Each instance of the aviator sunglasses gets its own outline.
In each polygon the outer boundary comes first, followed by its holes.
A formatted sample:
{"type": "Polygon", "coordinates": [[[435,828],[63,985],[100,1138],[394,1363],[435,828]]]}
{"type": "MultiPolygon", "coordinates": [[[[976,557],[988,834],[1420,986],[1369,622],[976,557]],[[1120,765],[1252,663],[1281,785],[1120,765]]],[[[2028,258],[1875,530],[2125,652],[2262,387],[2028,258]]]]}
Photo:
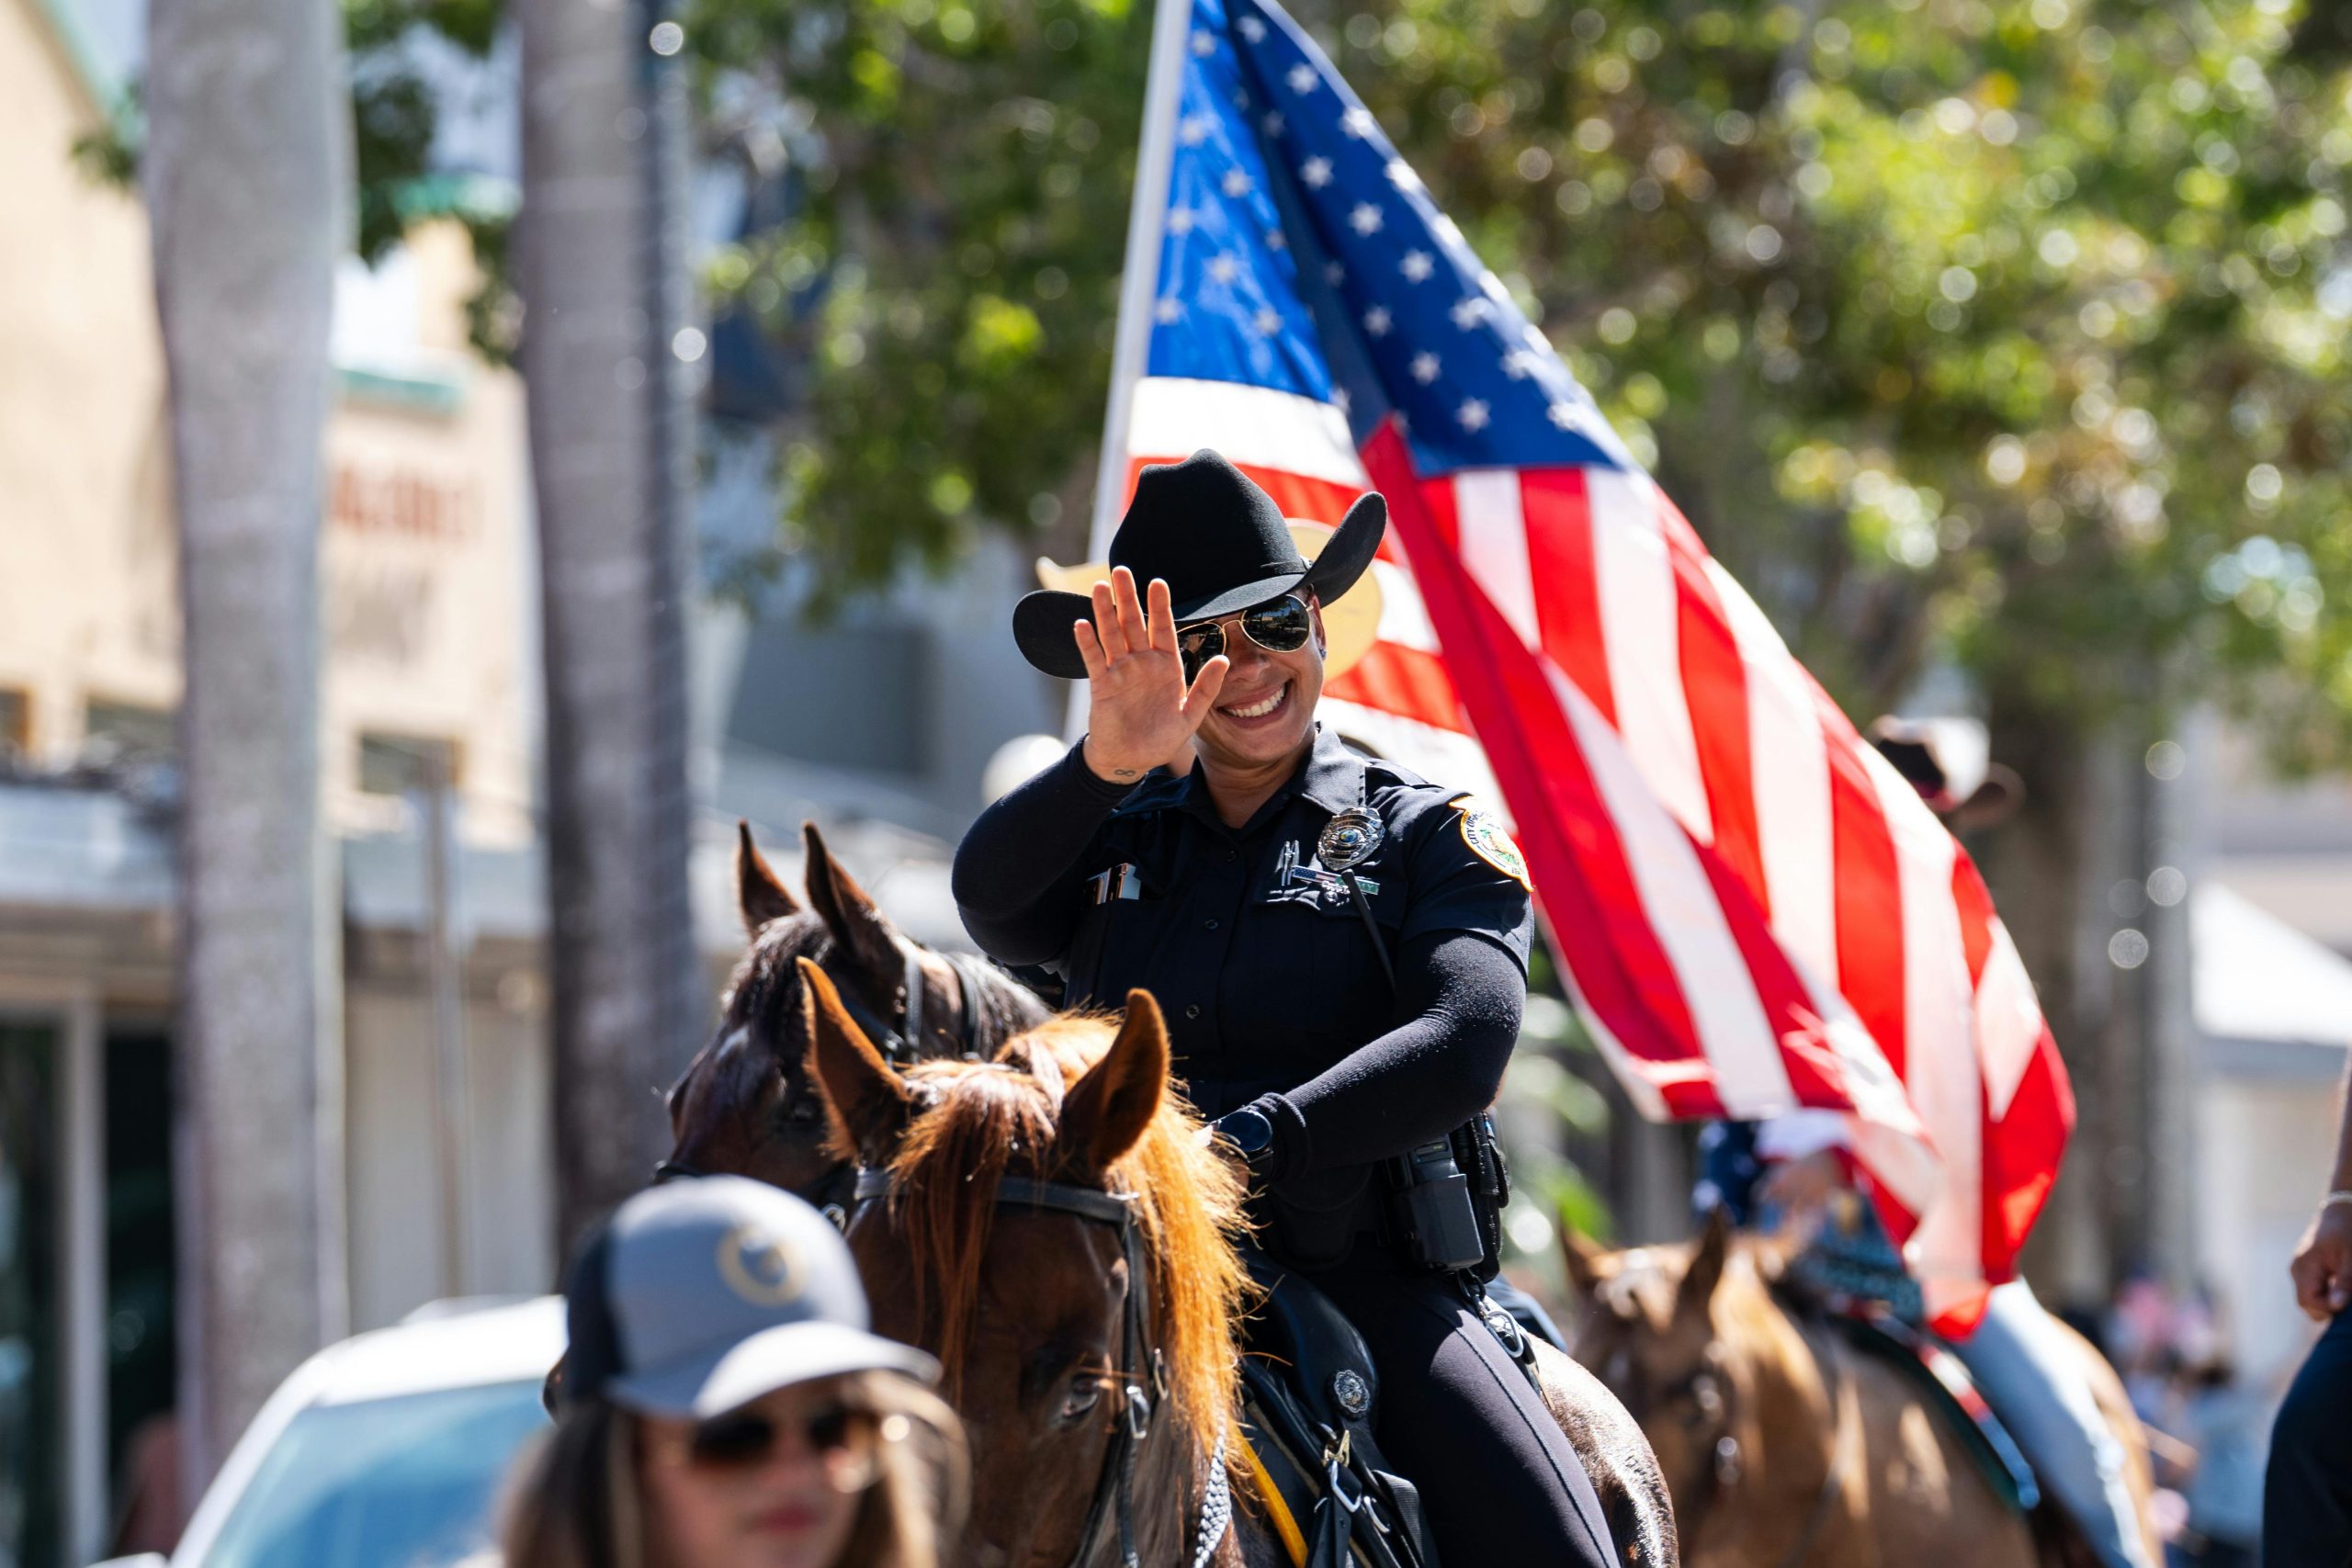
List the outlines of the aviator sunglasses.
{"type": "Polygon", "coordinates": [[[685,1441],[684,1457],[693,1468],[715,1472],[744,1471],[764,1464],[775,1451],[786,1430],[796,1427],[808,1452],[816,1456],[832,1490],[844,1493],[859,1492],[873,1483],[878,1473],[877,1452],[880,1444],[902,1438],[909,1427],[905,1416],[880,1416],[870,1411],[835,1404],[810,1414],[796,1423],[786,1423],[754,1410],[739,1411],[695,1425],[685,1441]]]}
{"type": "MultiPolygon", "coordinates": [[[[1247,638],[1271,652],[1292,653],[1305,646],[1312,631],[1312,615],[1306,602],[1292,593],[1247,610],[1237,618],[1247,638]]],[[[1178,628],[1177,646],[1187,682],[1196,680],[1204,663],[1227,650],[1223,621],[1211,620],[1178,628]]]]}

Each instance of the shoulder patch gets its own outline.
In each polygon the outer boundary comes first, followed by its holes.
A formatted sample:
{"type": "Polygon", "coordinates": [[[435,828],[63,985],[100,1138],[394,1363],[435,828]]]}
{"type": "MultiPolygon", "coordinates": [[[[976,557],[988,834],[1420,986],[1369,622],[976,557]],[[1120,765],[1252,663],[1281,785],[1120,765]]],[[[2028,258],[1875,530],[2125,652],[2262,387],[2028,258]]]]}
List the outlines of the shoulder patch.
{"type": "Polygon", "coordinates": [[[1524,886],[1531,886],[1525,860],[1505,828],[1499,817],[1479,806],[1473,796],[1458,796],[1453,803],[1461,809],[1460,831],[1464,843],[1480,858],[1524,886]]]}

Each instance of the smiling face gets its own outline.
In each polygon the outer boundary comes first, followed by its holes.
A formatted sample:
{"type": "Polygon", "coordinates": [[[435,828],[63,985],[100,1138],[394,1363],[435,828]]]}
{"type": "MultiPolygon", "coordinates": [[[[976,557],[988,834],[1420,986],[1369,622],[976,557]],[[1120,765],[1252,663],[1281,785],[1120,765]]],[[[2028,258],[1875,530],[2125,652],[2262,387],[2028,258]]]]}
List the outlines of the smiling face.
{"type": "Polygon", "coordinates": [[[1315,709],[1322,689],[1325,639],[1319,605],[1311,605],[1314,631],[1306,644],[1292,653],[1274,652],[1261,646],[1241,630],[1239,615],[1220,621],[1230,667],[1216,703],[1194,736],[1195,753],[1211,767],[1240,773],[1257,773],[1293,761],[1312,739],[1315,709]]]}

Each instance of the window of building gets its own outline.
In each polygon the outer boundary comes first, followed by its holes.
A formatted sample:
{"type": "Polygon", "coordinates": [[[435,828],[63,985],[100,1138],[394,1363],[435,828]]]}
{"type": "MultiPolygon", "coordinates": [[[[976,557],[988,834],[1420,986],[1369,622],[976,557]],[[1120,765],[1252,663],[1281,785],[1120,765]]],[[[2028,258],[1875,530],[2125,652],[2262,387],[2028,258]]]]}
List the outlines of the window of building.
{"type": "Polygon", "coordinates": [[[448,739],[365,731],[359,736],[358,786],[363,794],[401,798],[427,787],[435,778],[446,779],[453,789],[460,779],[460,750],[455,742],[448,739]]]}
{"type": "Polygon", "coordinates": [[[85,749],[107,751],[115,759],[130,761],[167,761],[176,755],[175,715],[171,709],[93,697],[85,704],[85,749]]]}

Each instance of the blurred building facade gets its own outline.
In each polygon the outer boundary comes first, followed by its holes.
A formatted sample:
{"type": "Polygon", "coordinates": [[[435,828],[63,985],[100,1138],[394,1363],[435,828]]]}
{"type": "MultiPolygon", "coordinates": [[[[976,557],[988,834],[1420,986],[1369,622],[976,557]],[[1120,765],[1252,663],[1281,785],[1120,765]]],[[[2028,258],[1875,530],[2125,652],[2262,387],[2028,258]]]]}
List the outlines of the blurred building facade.
{"type": "MultiPolygon", "coordinates": [[[[85,1562],[109,1540],[133,1436],[173,1402],[175,1374],[170,1021],[173,998],[175,716],[180,694],[169,431],[142,207],[76,165],[69,150],[105,124],[138,62],[139,6],[0,0],[0,1568],[85,1562]]],[[[462,228],[428,218],[373,268],[347,260],[339,277],[322,533],[322,792],[338,857],[347,1327],[384,1325],[436,1296],[544,1292],[555,1278],[537,739],[540,732],[535,558],[520,382],[468,348],[464,308],[477,279],[462,228]],[[421,790],[446,770],[457,824],[446,908],[458,965],[468,1115],[458,1260],[452,1271],[438,1159],[429,863],[421,790]]],[[[820,627],[804,624],[790,563],[750,590],[711,593],[696,621],[697,910],[715,991],[740,943],[731,878],[732,819],[749,818],[786,879],[799,883],[799,823],[821,821],[835,852],[918,939],[964,943],[945,886],[948,847],[980,804],[978,780],[995,747],[1017,732],[1060,727],[1059,696],[1014,653],[1003,628],[1029,570],[1014,549],[989,547],[955,582],[911,581],[820,627]]],[[[714,586],[775,536],[766,429],[790,404],[718,388],[701,522],[714,586]]],[[[447,167],[412,205],[512,200],[512,85],[496,66],[444,126],[447,167]]],[[[716,224],[742,222],[741,205],[719,201],[716,224]]]]}
{"type": "MultiPolygon", "coordinates": [[[[106,1544],[129,1438],[174,1398],[172,1115],[174,716],[181,693],[168,425],[143,209],[76,167],[68,150],[105,122],[121,79],[75,12],[40,0],[0,1],[0,1564],[83,1562],[106,1544]]],[[[323,648],[321,778],[327,819],[341,841],[343,1103],[350,1311],[356,1326],[384,1323],[435,1294],[544,1291],[552,1274],[540,942],[543,921],[533,809],[537,655],[520,383],[466,351],[462,309],[474,272],[462,230],[429,221],[373,273],[351,262],[340,285],[322,536],[323,648]],[[424,862],[415,802],[433,764],[455,779],[458,943],[473,1134],[467,1154],[467,1253],[455,1280],[440,1264],[431,1014],[423,947],[424,862]]]]}
{"type": "Polygon", "coordinates": [[[2195,1138],[2201,1165],[2194,1218],[2199,1288],[2211,1300],[2219,1336],[2249,1386],[2275,1398],[2317,1331],[2295,1305],[2286,1267],[2330,1181],[2338,1129],[2338,1094],[2352,1038],[2352,780],[2280,781],[2263,766],[2258,748],[2212,724],[2193,732],[2187,764],[2207,780],[2191,844],[2201,866],[2188,898],[2196,1040],[2195,1138]]]}

